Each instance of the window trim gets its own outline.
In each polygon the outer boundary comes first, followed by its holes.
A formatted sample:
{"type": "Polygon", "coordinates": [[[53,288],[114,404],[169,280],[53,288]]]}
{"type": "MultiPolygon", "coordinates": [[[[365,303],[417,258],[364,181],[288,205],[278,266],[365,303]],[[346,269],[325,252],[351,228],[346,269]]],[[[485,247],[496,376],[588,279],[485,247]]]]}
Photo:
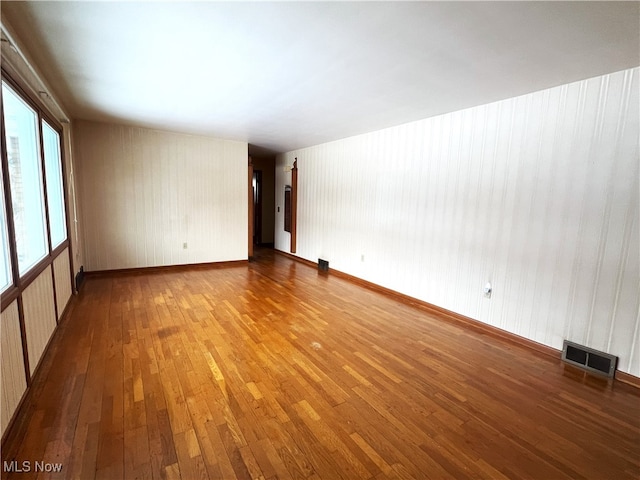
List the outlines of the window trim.
{"type": "Polygon", "coordinates": [[[47,227],[49,252],[53,253],[59,246],[69,239],[67,207],[65,175],[62,146],[64,140],[63,133],[63,129],[56,130],[47,119],[44,115],[39,115],[40,138],[41,144],[41,157],[45,203],[47,227]],[[47,124],[58,136],[60,172],[62,182],[61,186],[62,190],[62,196],[65,232],[65,237],[63,241],[59,243],[54,247],[51,229],[51,217],[49,203],[49,190],[47,182],[47,163],[44,138],[44,128],[43,124],[47,124]]]}
{"type": "MultiPolygon", "coordinates": [[[[1,312],[9,305],[5,303],[5,298],[13,300],[18,296],[19,292],[16,279],[19,278],[19,274],[17,260],[17,254],[15,242],[15,235],[13,217],[13,211],[11,191],[9,183],[9,176],[4,173],[8,168],[8,164],[4,117],[0,123],[1,147],[2,175],[3,189],[5,204],[4,206],[5,210],[10,261],[11,282],[9,287],[1,294],[1,312]]],[[[0,92],[0,112],[4,112],[4,98],[0,92]]]]}
{"type": "MultiPolygon", "coordinates": [[[[8,283],[4,286],[0,286],[0,293],[4,293],[14,286],[14,275],[11,249],[12,245],[10,241],[8,216],[9,211],[5,204],[6,204],[6,198],[4,194],[5,189],[4,186],[4,181],[0,178],[0,185],[2,185],[2,195],[0,198],[0,202],[2,210],[0,214],[4,215],[5,231],[0,232],[0,244],[3,248],[3,250],[0,254],[3,258],[7,253],[7,259],[8,263],[5,267],[5,271],[3,274],[8,272],[7,281],[8,283]],[[4,249],[6,244],[6,252],[4,249]]],[[[3,175],[2,169],[0,167],[0,175],[3,175]]],[[[0,166],[4,165],[0,159],[0,166]]],[[[0,110],[2,107],[0,104],[0,110]]]]}
{"type": "MultiPolygon", "coordinates": [[[[49,239],[48,216],[48,207],[45,177],[45,173],[43,169],[43,152],[41,128],[40,112],[32,103],[28,102],[18,90],[14,88],[12,84],[6,81],[2,77],[2,84],[6,83],[10,92],[18,98],[34,114],[35,130],[35,137],[27,140],[37,142],[34,146],[35,163],[34,167],[38,169],[38,181],[36,186],[39,195],[41,214],[39,218],[40,227],[44,227],[42,231],[43,235],[42,254],[27,263],[28,267],[25,270],[25,265],[20,265],[18,243],[16,237],[13,237],[18,257],[18,278],[23,277],[42,261],[47,258],[51,251],[49,239]],[[36,263],[31,263],[34,259],[36,263]]],[[[9,191],[12,192],[16,185],[12,185],[11,178],[11,170],[8,164],[8,147],[6,133],[6,122],[4,118],[4,95],[3,98],[3,108],[2,113],[5,139],[5,152],[7,159],[7,164],[2,165],[5,176],[9,177],[9,191]]],[[[16,218],[12,216],[14,231],[17,235],[15,220],[16,218]]],[[[23,163],[22,167],[28,164],[23,163]]],[[[13,201],[12,203],[12,213],[13,211],[13,201]]],[[[28,214],[26,218],[31,218],[28,214]]]]}
{"type": "MultiPolygon", "coordinates": [[[[48,252],[44,257],[21,275],[19,271],[10,181],[8,171],[8,162],[4,114],[4,99],[0,92],[0,114],[2,118],[0,132],[1,157],[3,176],[1,180],[4,186],[5,200],[5,209],[7,217],[7,228],[9,240],[9,254],[11,261],[12,283],[1,295],[0,304],[0,312],[5,310],[11,303],[20,298],[23,291],[51,265],[64,250],[68,249],[70,270],[69,274],[72,292],[76,293],[73,277],[73,263],[72,248],[70,236],[69,203],[64,130],[61,123],[54,117],[50,113],[42,102],[31,94],[22,81],[15,80],[21,77],[7,65],[3,64],[0,68],[1,76],[1,81],[6,82],[21,98],[28,105],[37,113],[38,127],[38,135],[41,173],[44,196],[45,216],[48,252]],[[65,212],[66,237],[56,248],[52,249],[46,176],[42,125],[43,119],[59,136],[63,197],[65,212]]],[[[61,313],[57,301],[54,282],[53,286],[56,303],[56,314],[58,319],[61,313]]]]}

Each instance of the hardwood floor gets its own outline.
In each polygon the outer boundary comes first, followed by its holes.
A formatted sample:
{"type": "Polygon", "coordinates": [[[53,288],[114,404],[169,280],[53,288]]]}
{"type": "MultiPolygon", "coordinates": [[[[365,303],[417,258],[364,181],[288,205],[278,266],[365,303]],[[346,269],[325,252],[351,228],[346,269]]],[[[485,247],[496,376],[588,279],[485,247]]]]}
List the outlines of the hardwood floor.
{"type": "Polygon", "coordinates": [[[453,324],[379,294],[264,250],[248,267],[89,277],[69,317],[60,325],[12,437],[2,452],[3,462],[30,462],[31,473],[3,473],[2,478],[127,479],[131,478],[382,479],[404,478],[567,479],[636,479],[640,477],[640,396],[637,389],[585,375],[550,357],[453,324]],[[62,463],[60,473],[35,472],[35,462],[62,463]]]}

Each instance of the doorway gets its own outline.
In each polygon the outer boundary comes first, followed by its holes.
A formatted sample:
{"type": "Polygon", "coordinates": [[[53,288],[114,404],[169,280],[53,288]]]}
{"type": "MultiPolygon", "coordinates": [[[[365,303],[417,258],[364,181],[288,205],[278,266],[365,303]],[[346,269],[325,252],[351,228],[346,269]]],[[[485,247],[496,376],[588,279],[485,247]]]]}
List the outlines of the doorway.
{"type": "Polygon", "coordinates": [[[253,212],[253,245],[262,245],[262,211],[263,195],[262,170],[254,170],[252,182],[253,194],[253,201],[254,205],[253,212]]]}
{"type": "Polygon", "coordinates": [[[255,246],[273,248],[274,244],[275,226],[275,156],[260,156],[258,157],[250,157],[249,170],[247,178],[248,186],[248,231],[249,259],[253,256],[255,246]]]}

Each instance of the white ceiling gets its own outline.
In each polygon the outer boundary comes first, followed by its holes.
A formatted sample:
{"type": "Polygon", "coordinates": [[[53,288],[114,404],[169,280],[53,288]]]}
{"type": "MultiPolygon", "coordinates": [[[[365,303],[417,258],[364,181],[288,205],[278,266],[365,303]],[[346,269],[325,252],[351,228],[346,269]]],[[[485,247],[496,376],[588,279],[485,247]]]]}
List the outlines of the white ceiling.
{"type": "Polygon", "coordinates": [[[72,118],[116,122],[242,140],[277,152],[287,151],[432,116],[640,65],[639,2],[326,2],[13,2],[1,1],[2,22],[10,26],[25,51],[39,67],[72,118]]]}

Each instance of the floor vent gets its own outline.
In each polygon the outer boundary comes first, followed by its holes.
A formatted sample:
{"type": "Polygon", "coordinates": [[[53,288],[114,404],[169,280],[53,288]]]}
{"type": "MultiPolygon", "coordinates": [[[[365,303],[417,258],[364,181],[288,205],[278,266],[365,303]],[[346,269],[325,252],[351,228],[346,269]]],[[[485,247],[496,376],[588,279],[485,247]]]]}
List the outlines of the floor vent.
{"type": "Polygon", "coordinates": [[[329,261],[321,259],[318,259],[318,268],[319,270],[324,272],[328,272],[329,268],[329,261]]]}
{"type": "Polygon", "coordinates": [[[605,375],[609,377],[614,377],[618,357],[602,352],[565,340],[563,345],[562,360],[570,364],[574,365],[591,372],[605,375]]]}

